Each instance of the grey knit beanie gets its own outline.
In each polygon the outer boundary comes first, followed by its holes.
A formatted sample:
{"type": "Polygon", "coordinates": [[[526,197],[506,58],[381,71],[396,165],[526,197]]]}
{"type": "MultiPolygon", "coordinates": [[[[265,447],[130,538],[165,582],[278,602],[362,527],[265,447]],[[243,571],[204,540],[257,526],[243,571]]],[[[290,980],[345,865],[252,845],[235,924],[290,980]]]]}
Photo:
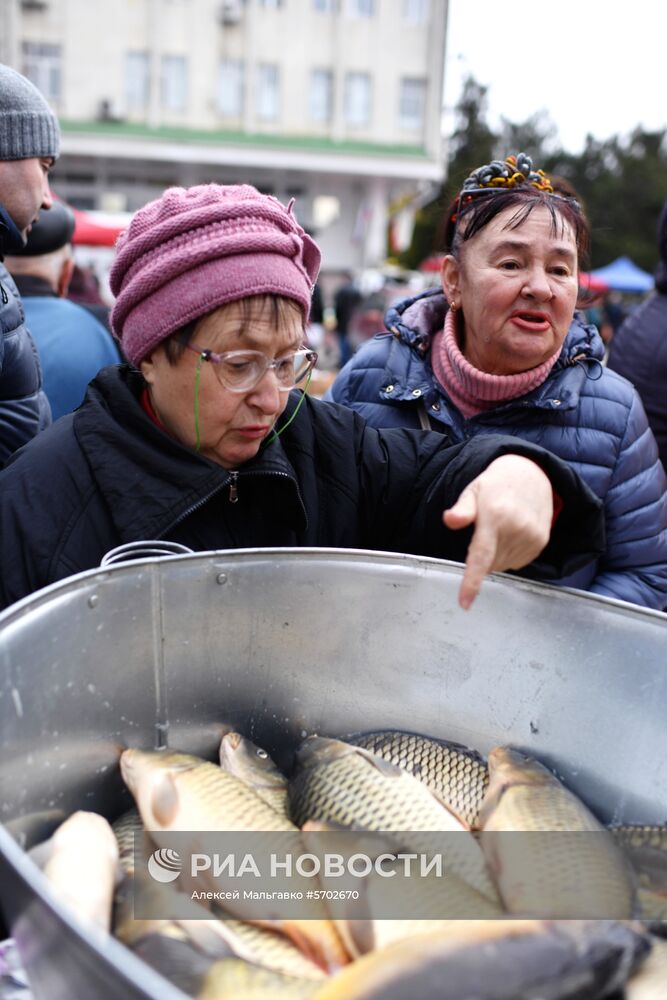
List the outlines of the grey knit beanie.
{"type": "Polygon", "coordinates": [[[0,161],[14,160],[38,157],[57,157],[59,152],[60,136],[57,119],[39,90],[26,78],[4,64],[0,64],[0,161]]]}

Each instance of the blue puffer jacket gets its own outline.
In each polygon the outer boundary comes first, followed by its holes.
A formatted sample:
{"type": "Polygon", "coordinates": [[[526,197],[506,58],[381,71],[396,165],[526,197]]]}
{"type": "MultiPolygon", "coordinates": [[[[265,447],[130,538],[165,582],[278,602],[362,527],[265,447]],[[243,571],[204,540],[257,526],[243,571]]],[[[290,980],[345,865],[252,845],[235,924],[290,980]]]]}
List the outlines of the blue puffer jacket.
{"type": "MultiPolygon", "coordinates": [[[[25,325],[25,316],[20,297],[13,280],[4,266],[0,255],[0,469],[11,454],[51,423],[51,412],[47,398],[42,389],[42,373],[37,349],[25,325]]],[[[4,210],[0,214],[0,253],[12,250],[12,239],[17,232],[4,210]]]]}
{"type": "Polygon", "coordinates": [[[544,384],[528,394],[466,420],[434,377],[429,358],[431,336],[443,326],[447,303],[439,288],[398,303],[387,312],[386,323],[391,333],[380,334],[364,345],[342,370],[325,397],[358,410],[375,427],[420,427],[420,410],[432,425],[458,442],[484,433],[512,434],[544,447],[571,464],[604,503],[607,538],[606,555],[559,583],[660,610],[667,605],[667,480],[639,397],[627,380],[602,367],[603,344],[595,328],[573,321],[559,358],[544,384]]]}

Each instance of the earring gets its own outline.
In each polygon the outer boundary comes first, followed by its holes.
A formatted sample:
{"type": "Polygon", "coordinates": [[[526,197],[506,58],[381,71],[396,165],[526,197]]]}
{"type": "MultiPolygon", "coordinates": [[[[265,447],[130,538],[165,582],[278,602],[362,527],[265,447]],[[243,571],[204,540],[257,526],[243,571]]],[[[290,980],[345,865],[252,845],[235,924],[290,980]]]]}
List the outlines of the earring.
{"type": "Polygon", "coordinates": [[[453,313],[456,311],[457,307],[456,303],[452,300],[449,304],[450,311],[453,313]]]}

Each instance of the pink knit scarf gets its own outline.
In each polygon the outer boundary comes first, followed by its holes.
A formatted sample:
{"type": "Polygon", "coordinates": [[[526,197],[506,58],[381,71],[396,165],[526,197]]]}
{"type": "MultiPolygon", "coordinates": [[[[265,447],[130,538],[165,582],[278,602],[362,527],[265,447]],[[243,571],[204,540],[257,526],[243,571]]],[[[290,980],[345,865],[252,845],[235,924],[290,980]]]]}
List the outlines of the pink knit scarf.
{"type": "Polygon", "coordinates": [[[522,396],[539,386],[544,382],[560,353],[560,348],[547,360],[535,368],[513,375],[501,375],[486,373],[476,368],[468,362],[458,346],[455,317],[451,310],[446,314],[444,329],[433,336],[431,351],[431,363],[436,378],[466,419],[492,408],[502,402],[522,396]]]}

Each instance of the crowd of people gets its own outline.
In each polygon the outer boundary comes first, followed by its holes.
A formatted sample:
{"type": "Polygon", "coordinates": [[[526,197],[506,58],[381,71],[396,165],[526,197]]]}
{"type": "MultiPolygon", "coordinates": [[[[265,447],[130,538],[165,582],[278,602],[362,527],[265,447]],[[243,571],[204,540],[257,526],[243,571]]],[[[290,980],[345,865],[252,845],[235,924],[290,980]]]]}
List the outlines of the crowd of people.
{"type": "Polygon", "coordinates": [[[487,572],[505,570],[662,610],[667,602],[667,479],[640,398],[629,382],[606,366],[600,334],[577,311],[578,275],[588,247],[589,225],[577,199],[560,194],[524,154],[475,169],[449,210],[441,286],[399,302],[388,311],[386,329],[352,353],[348,329],[360,296],[350,273],[334,298],[343,366],[323,401],[307,392],[317,360],[307,330],[324,326],[318,287],[320,248],[294,217],[292,208],[246,184],[171,188],[137,212],[119,240],[109,280],[114,299],[109,329],[88,311],[65,298],[72,271],[72,216],[50,193],[48,174],[59,153],[59,123],[34,85],[8,67],[0,66],[0,283],[0,608],[68,576],[97,566],[109,549],[145,538],[179,542],[196,551],[255,546],[336,546],[425,554],[465,562],[459,601],[470,608],[487,572]]]}

